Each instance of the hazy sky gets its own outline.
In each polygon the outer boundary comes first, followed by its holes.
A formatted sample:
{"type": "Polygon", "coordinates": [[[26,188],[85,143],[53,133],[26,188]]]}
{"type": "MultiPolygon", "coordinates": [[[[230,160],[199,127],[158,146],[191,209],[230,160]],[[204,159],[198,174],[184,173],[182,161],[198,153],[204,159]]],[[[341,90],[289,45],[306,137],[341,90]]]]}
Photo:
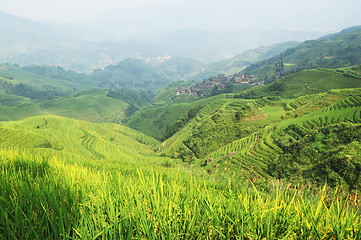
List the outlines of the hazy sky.
{"type": "Polygon", "coordinates": [[[361,25],[361,17],[360,13],[361,5],[361,0],[254,0],[146,0],[0,0],[0,9],[15,15],[38,20],[61,21],[83,20],[91,18],[104,12],[118,8],[132,8],[170,4],[177,4],[179,7],[179,11],[183,10],[185,18],[188,10],[199,11],[199,15],[203,14],[212,17],[209,13],[213,11],[213,17],[226,16],[224,21],[231,21],[233,24],[241,27],[258,26],[264,25],[268,27],[313,30],[335,31],[347,27],[357,25],[361,25]]]}
{"type": "Polygon", "coordinates": [[[103,12],[117,8],[134,8],[155,5],[169,4],[180,0],[0,0],[0,9],[15,15],[37,20],[63,21],[82,20],[93,17],[103,12]]]}

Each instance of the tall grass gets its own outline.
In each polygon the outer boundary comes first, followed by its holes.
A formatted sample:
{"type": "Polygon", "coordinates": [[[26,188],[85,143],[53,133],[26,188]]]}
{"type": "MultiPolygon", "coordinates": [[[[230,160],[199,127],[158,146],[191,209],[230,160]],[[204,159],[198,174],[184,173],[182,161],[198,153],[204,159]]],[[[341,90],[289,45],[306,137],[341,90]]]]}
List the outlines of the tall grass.
{"type": "Polygon", "coordinates": [[[280,183],[275,183],[265,191],[247,182],[240,184],[232,181],[222,182],[200,178],[174,169],[159,170],[145,169],[136,169],[123,171],[120,165],[118,171],[96,170],[77,165],[65,163],[56,159],[49,160],[8,151],[0,156],[0,239],[360,239],[361,235],[360,224],[359,199],[357,195],[348,196],[342,195],[336,190],[331,194],[325,189],[320,189],[317,194],[312,194],[307,191],[293,189],[280,183]]]}

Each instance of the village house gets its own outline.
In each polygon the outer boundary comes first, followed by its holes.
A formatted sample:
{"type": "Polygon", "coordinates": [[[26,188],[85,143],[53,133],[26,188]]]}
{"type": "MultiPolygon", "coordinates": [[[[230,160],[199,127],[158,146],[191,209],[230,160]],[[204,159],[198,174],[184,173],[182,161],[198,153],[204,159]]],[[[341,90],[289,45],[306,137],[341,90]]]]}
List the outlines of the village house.
{"type": "Polygon", "coordinates": [[[251,81],[251,79],[241,79],[240,83],[245,84],[249,84],[251,81]]]}
{"type": "Polygon", "coordinates": [[[236,75],[227,76],[224,74],[217,74],[219,75],[206,79],[205,79],[200,83],[198,83],[195,85],[187,88],[185,87],[178,88],[177,95],[185,94],[192,95],[199,95],[203,96],[208,94],[212,92],[214,89],[218,90],[222,90],[226,88],[230,83],[252,84],[254,86],[263,85],[265,81],[256,81],[255,76],[253,75],[236,75]]]}
{"type": "Polygon", "coordinates": [[[178,88],[177,95],[186,94],[187,93],[187,89],[185,88],[178,88]]]}
{"type": "Polygon", "coordinates": [[[257,86],[264,85],[264,81],[262,81],[256,80],[258,81],[253,81],[252,85],[255,86],[257,86]]]}

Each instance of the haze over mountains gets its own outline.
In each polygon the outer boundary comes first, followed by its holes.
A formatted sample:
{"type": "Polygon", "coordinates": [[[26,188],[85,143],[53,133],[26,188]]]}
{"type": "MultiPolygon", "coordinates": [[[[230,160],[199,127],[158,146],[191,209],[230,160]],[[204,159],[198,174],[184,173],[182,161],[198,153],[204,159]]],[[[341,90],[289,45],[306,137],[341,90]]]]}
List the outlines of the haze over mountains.
{"type": "MultiPolygon", "coordinates": [[[[74,23],[61,24],[35,21],[12,15],[0,10],[0,30],[5,33],[0,40],[0,49],[2,53],[0,57],[0,62],[6,62],[24,65],[37,64],[59,65],[65,68],[80,71],[91,71],[97,68],[102,68],[112,63],[117,63],[126,58],[140,58],[146,60],[169,56],[176,56],[189,57],[199,61],[209,63],[230,58],[246,50],[276,43],[288,41],[301,41],[318,37],[324,35],[324,32],[312,31],[299,31],[280,29],[265,29],[253,28],[214,30],[202,30],[200,24],[198,28],[189,28],[190,24],[181,25],[176,23],[185,17],[168,16],[168,18],[150,21],[154,15],[165,15],[167,8],[155,8],[148,14],[143,14],[141,9],[100,16],[92,20],[74,23]]],[[[204,21],[212,24],[211,19],[204,21]]]]}

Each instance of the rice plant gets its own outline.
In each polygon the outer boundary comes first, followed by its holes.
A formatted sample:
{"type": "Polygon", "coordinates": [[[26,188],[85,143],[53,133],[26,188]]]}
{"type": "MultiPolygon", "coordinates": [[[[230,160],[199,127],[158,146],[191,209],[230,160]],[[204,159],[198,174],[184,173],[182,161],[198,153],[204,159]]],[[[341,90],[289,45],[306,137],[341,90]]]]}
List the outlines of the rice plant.
{"type": "Polygon", "coordinates": [[[348,195],[338,190],[321,189],[313,193],[304,187],[293,188],[280,182],[270,183],[269,187],[262,189],[249,182],[211,180],[176,169],[155,170],[149,167],[126,169],[119,165],[117,171],[104,169],[96,170],[75,164],[69,164],[59,159],[45,159],[41,157],[8,150],[1,153],[0,164],[0,238],[5,239],[361,239],[360,223],[360,198],[357,194],[348,195]]]}

